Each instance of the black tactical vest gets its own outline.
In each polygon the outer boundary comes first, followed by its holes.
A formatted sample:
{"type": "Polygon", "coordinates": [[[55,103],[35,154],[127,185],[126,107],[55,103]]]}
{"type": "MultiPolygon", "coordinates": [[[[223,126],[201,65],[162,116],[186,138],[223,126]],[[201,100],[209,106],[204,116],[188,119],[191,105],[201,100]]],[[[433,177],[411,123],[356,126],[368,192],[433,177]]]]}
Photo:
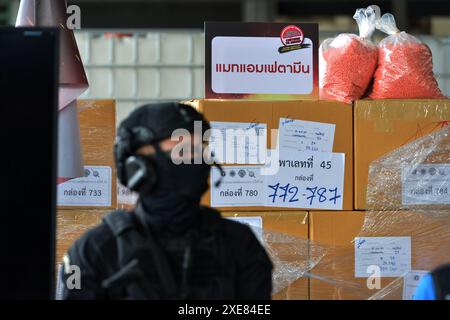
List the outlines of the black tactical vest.
{"type": "Polygon", "coordinates": [[[234,268],[230,267],[230,261],[227,261],[226,256],[224,239],[218,226],[221,218],[219,212],[206,208],[202,208],[200,214],[200,220],[197,227],[181,238],[171,239],[157,239],[137,216],[123,211],[116,211],[106,216],[103,220],[111,229],[116,239],[118,260],[117,265],[118,272],[103,281],[103,287],[116,291],[120,288],[124,299],[234,299],[234,268]]]}

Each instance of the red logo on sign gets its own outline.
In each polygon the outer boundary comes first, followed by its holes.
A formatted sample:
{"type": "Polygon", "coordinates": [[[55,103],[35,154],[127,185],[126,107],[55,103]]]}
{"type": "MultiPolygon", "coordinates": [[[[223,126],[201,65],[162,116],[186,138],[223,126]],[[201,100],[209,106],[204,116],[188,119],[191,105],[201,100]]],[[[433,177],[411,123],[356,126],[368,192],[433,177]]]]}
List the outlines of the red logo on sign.
{"type": "Polygon", "coordinates": [[[298,45],[302,43],[304,38],[303,31],[298,27],[294,25],[289,25],[282,30],[281,35],[280,34],[281,41],[285,46],[298,45]]]}

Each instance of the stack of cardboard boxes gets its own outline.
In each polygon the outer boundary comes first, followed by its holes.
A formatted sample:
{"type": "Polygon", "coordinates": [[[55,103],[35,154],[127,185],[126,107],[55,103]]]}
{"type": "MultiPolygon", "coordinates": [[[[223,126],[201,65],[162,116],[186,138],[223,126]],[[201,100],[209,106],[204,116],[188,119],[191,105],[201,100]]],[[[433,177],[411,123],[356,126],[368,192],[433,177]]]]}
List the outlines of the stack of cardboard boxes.
{"type": "MultiPolygon", "coordinates": [[[[370,164],[377,159],[420,138],[438,130],[448,125],[450,120],[450,100],[366,100],[356,101],[354,107],[354,143],[355,161],[354,165],[355,177],[355,210],[368,210],[366,199],[366,190],[368,182],[370,164]]],[[[379,205],[375,202],[371,205],[371,209],[383,209],[384,202],[380,199],[379,205]]]]}
{"type": "MultiPolygon", "coordinates": [[[[344,201],[342,211],[317,211],[300,208],[293,209],[260,207],[225,207],[217,208],[226,216],[262,216],[264,230],[274,230],[312,241],[310,245],[321,244],[328,248],[328,253],[316,267],[312,269],[310,274],[295,282],[273,297],[279,299],[366,299],[377,292],[367,289],[366,278],[355,278],[355,261],[354,238],[361,234],[370,236],[370,227],[363,229],[365,214],[369,166],[376,159],[427,134],[446,126],[450,118],[450,107],[449,100],[366,100],[356,101],[353,106],[336,102],[322,101],[253,101],[231,100],[199,100],[191,103],[211,121],[222,121],[260,123],[267,123],[269,129],[277,129],[280,117],[332,124],[336,124],[333,152],[345,153],[344,201]]],[[[392,236],[406,235],[411,236],[416,248],[421,246],[413,239],[414,227],[402,233],[395,225],[391,228],[392,236]]],[[[412,252],[413,259],[412,266],[413,270],[419,264],[420,256],[414,253],[414,246],[412,252]]],[[[379,207],[370,207],[371,210],[385,210],[383,199],[379,199],[379,207]]],[[[382,287],[392,283],[396,278],[382,278],[382,287]]],[[[204,205],[210,205],[210,194],[206,193],[202,201],[204,205]]],[[[268,146],[275,147],[276,141],[268,134],[268,146]]],[[[401,295],[393,290],[391,298],[401,298],[401,295]]],[[[378,218],[372,213],[371,219],[384,219],[383,213],[378,218]]],[[[382,224],[387,221],[374,222],[382,224]]]]}
{"type": "MultiPolygon", "coordinates": [[[[353,127],[352,123],[353,115],[351,106],[339,102],[317,101],[255,101],[233,100],[199,100],[192,103],[196,108],[205,115],[209,121],[258,123],[267,124],[267,129],[269,133],[273,129],[278,129],[280,118],[284,118],[297,119],[321,123],[336,124],[334,137],[333,152],[345,154],[345,169],[343,203],[343,210],[353,210],[353,142],[352,138],[353,127]]],[[[220,211],[239,210],[247,211],[252,210],[264,211],[267,210],[286,210],[286,208],[250,207],[221,207],[220,211]]],[[[271,149],[275,149],[276,145],[276,138],[269,134],[267,144],[271,149]]],[[[202,202],[205,206],[210,204],[210,194],[209,192],[204,195],[202,202]]],[[[297,208],[293,210],[300,210],[303,208],[297,208]]]]}
{"type": "MultiPolygon", "coordinates": [[[[321,123],[335,124],[333,152],[345,154],[344,192],[343,197],[343,211],[309,211],[305,208],[245,207],[223,207],[217,208],[225,217],[236,216],[262,216],[263,231],[274,231],[294,236],[307,241],[311,239],[319,242],[338,241],[341,234],[337,232],[340,228],[336,227],[336,236],[338,240],[323,238],[328,232],[329,225],[320,225],[321,217],[327,217],[326,221],[338,220],[339,215],[349,216],[354,208],[353,201],[354,196],[353,183],[353,106],[338,102],[324,101],[255,101],[233,100],[200,100],[192,102],[194,106],[203,113],[209,121],[259,123],[267,123],[268,133],[272,129],[278,129],[280,118],[296,119],[321,123]]],[[[274,295],[274,299],[292,299],[329,298],[325,295],[319,296],[313,292],[315,287],[310,287],[309,277],[302,277],[280,292],[274,295]]],[[[276,146],[276,139],[269,134],[267,145],[273,150],[276,146]]],[[[203,205],[210,205],[210,192],[204,195],[202,201],[203,205]]],[[[362,224],[353,225],[352,233],[357,233],[362,224]]],[[[355,213],[358,223],[363,221],[363,215],[355,213]]]]}
{"type": "MultiPolygon", "coordinates": [[[[100,222],[103,215],[112,209],[117,207],[116,185],[114,161],[112,152],[115,136],[115,100],[79,100],[78,103],[80,127],[80,136],[83,158],[85,166],[100,166],[110,168],[111,172],[110,186],[109,190],[110,196],[109,204],[98,206],[83,204],[72,203],[69,205],[63,203],[59,203],[57,213],[57,242],[56,263],[61,263],[63,256],[74,241],[79,238],[82,234],[100,222]]],[[[85,197],[89,197],[89,191],[88,189],[85,197]]]]}
{"type": "MultiPolygon", "coordinates": [[[[191,102],[210,121],[258,123],[266,123],[268,131],[278,128],[279,118],[286,118],[335,124],[333,152],[345,154],[344,190],[342,211],[312,210],[305,208],[249,207],[225,207],[217,208],[226,217],[261,217],[263,230],[279,233],[308,241],[311,246],[318,245],[324,246],[329,251],[310,272],[274,295],[274,299],[365,299],[377,292],[366,288],[366,278],[355,278],[354,238],[362,234],[366,236],[412,236],[412,269],[424,269],[438,263],[433,257],[423,261],[420,249],[429,238],[415,231],[417,225],[427,225],[425,220],[415,220],[419,215],[412,213],[401,213],[394,211],[392,217],[405,217],[389,224],[389,215],[377,215],[366,211],[366,191],[370,164],[378,158],[444,126],[450,121],[450,100],[360,100],[351,105],[327,101],[255,101],[233,100],[196,100],[191,102]],[[385,234],[363,224],[368,215],[376,225],[379,218],[380,228],[385,225],[385,234]]],[[[114,101],[79,101],[83,153],[85,157],[85,164],[110,166],[115,177],[112,151],[115,132],[115,118],[114,101]]],[[[58,213],[58,237],[57,262],[61,262],[61,257],[73,241],[88,229],[100,222],[103,215],[112,208],[124,207],[124,203],[116,203],[116,192],[112,192],[113,198],[110,207],[60,207],[58,213]]],[[[443,224],[429,223],[428,232],[450,225],[444,218],[443,224]]],[[[268,133],[267,147],[274,148],[277,141],[268,133]]],[[[207,191],[202,200],[202,204],[209,205],[211,195],[207,191]]],[[[382,278],[382,286],[389,284],[396,278],[382,278]]],[[[401,293],[397,290],[389,297],[401,299],[401,293]]],[[[427,250],[431,250],[439,244],[427,243],[427,250]]],[[[381,198],[379,209],[385,209],[381,198]]],[[[116,191],[114,178],[112,188],[116,191]]]]}

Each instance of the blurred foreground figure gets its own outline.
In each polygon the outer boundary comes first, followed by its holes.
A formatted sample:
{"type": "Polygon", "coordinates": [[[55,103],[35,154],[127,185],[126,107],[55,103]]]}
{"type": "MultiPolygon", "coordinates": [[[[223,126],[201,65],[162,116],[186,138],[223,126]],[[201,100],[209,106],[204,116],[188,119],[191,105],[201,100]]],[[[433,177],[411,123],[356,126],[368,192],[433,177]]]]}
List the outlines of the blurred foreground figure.
{"type": "Polygon", "coordinates": [[[272,264],[264,249],[249,227],[223,218],[213,209],[200,206],[201,196],[208,188],[211,157],[203,159],[203,133],[210,128],[207,120],[193,108],[177,103],[161,103],[143,106],[133,112],[120,124],[114,150],[118,178],[122,184],[139,193],[139,199],[136,208],[132,212],[116,211],[106,216],[102,224],[89,231],[72,245],[64,260],[64,271],[62,277],[64,299],[270,299],[272,286],[272,264]],[[178,139],[170,140],[175,129],[183,129],[178,139]],[[77,289],[76,271],[79,267],[80,279],[77,289]],[[202,131],[194,130],[194,122],[201,125],[202,131]],[[181,148],[183,152],[174,152],[175,148],[181,148]],[[200,157],[201,161],[191,161],[200,157]]]}
{"type": "Polygon", "coordinates": [[[414,296],[414,300],[450,300],[450,265],[445,265],[424,276],[420,282],[417,288],[414,296]]]}

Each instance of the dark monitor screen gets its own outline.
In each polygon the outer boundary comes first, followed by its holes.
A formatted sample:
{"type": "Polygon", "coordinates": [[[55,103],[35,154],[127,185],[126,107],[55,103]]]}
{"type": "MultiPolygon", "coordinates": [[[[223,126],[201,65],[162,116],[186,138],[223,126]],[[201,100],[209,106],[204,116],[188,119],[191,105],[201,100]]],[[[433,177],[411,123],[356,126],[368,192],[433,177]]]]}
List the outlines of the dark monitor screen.
{"type": "Polygon", "coordinates": [[[0,28],[0,170],[1,174],[0,189],[0,299],[48,299],[53,297],[54,276],[56,191],[56,155],[58,83],[59,45],[57,29],[44,28],[0,28]]]}

